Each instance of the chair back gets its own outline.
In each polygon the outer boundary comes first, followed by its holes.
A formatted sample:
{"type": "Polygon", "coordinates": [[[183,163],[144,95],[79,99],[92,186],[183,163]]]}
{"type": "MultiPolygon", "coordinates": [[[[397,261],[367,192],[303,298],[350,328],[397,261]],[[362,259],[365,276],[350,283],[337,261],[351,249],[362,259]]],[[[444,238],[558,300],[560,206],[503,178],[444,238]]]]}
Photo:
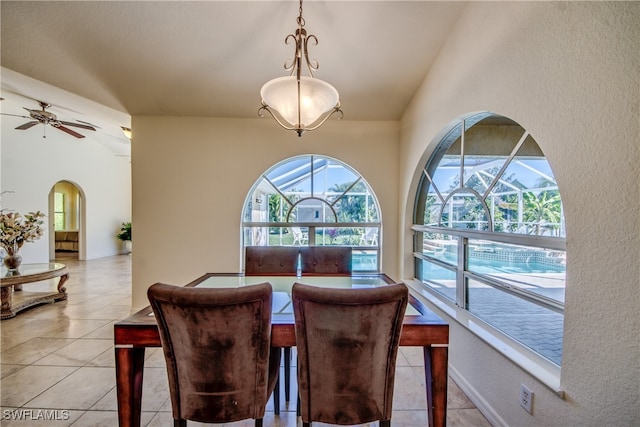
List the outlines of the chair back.
{"type": "Polygon", "coordinates": [[[408,288],[404,283],[373,288],[355,289],[339,289],[323,288],[295,283],[292,289],[292,297],[295,320],[296,342],[298,353],[298,384],[300,396],[300,412],[303,423],[319,422],[344,425],[362,424],[378,420],[387,421],[391,419],[396,358],[404,315],[408,299],[408,288]]]}
{"type": "Polygon", "coordinates": [[[182,287],[154,283],[148,290],[147,294],[157,321],[167,368],[173,416],[174,420],[192,420],[207,423],[223,423],[252,418],[259,420],[263,418],[267,401],[277,379],[280,355],[270,352],[271,336],[272,286],[268,283],[243,287],[219,289],[182,287]]]}
{"type": "Polygon", "coordinates": [[[311,246],[300,248],[302,271],[303,274],[321,275],[350,275],[352,272],[352,247],[326,246],[311,246]]]}
{"type": "Polygon", "coordinates": [[[299,249],[298,247],[270,246],[247,246],[245,249],[245,275],[253,276],[258,275],[295,275],[297,270],[299,249]]]}

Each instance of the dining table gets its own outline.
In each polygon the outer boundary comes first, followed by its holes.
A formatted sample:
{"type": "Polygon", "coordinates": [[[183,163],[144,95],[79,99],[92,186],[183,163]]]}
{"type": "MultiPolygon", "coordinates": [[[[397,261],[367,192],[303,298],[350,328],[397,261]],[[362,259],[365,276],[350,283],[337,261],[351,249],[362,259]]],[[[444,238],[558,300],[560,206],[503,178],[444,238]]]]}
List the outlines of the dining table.
{"type": "MultiPolygon", "coordinates": [[[[291,299],[291,288],[295,282],[330,288],[368,288],[396,283],[384,273],[368,273],[339,276],[320,275],[284,276],[246,276],[241,273],[206,273],[183,286],[206,288],[228,288],[268,282],[273,287],[271,346],[276,347],[295,347],[295,324],[291,299]]],[[[116,323],[114,327],[115,361],[119,427],[140,427],[145,349],[149,347],[161,347],[159,332],[151,307],[147,306],[129,317],[116,323]]],[[[399,346],[421,347],[423,351],[428,422],[431,427],[446,426],[449,325],[410,293],[401,333],[399,346]]]]}

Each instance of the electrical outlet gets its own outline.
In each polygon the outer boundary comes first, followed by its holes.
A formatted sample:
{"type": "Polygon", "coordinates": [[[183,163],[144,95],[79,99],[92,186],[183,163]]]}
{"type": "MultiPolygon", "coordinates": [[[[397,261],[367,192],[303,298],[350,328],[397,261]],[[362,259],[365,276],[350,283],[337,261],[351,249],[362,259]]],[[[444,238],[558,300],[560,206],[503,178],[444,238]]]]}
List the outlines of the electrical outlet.
{"type": "Polygon", "coordinates": [[[527,387],[523,384],[521,384],[520,397],[520,406],[525,409],[528,413],[532,414],[532,404],[534,393],[527,387]]]}

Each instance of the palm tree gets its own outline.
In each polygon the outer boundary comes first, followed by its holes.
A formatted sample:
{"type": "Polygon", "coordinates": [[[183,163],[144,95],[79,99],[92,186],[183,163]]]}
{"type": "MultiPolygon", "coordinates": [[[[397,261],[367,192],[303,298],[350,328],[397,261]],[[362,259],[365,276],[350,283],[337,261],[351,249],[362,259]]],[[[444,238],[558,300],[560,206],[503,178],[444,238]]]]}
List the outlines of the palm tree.
{"type": "Polygon", "coordinates": [[[366,188],[363,182],[359,182],[352,188],[350,188],[352,184],[348,182],[346,183],[336,184],[328,190],[340,195],[340,200],[337,206],[339,208],[337,213],[338,215],[339,222],[364,222],[368,219],[371,220],[370,216],[371,212],[366,205],[364,193],[366,192],[366,188]]]}
{"type": "Polygon", "coordinates": [[[534,223],[535,227],[535,234],[540,235],[542,232],[542,221],[553,224],[548,227],[555,229],[561,220],[561,203],[560,194],[556,191],[541,191],[537,197],[532,192],[523,193],[525,205],[523,215],[525,221],[534,223]]]}

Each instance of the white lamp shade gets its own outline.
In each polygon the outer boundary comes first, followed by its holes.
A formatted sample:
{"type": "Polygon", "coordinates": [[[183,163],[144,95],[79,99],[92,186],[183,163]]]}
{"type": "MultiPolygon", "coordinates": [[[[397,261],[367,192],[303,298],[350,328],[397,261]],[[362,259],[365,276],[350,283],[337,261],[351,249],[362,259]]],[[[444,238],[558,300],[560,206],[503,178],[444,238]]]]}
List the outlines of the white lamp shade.
{"type": "Polygon", "coordinates": [[[274,79],[264,84],[260,92],[263,101],[271,109],[276,111],[288,122],[293,126],[299,125],[306,127],[317,121],[323,114],[331,110],[338,104],[339,98],[337,90],[327,82],[310,77],[300,76],[300,123],[298,123],[298,84],[295,76],[286,76],[274,79]]]}

